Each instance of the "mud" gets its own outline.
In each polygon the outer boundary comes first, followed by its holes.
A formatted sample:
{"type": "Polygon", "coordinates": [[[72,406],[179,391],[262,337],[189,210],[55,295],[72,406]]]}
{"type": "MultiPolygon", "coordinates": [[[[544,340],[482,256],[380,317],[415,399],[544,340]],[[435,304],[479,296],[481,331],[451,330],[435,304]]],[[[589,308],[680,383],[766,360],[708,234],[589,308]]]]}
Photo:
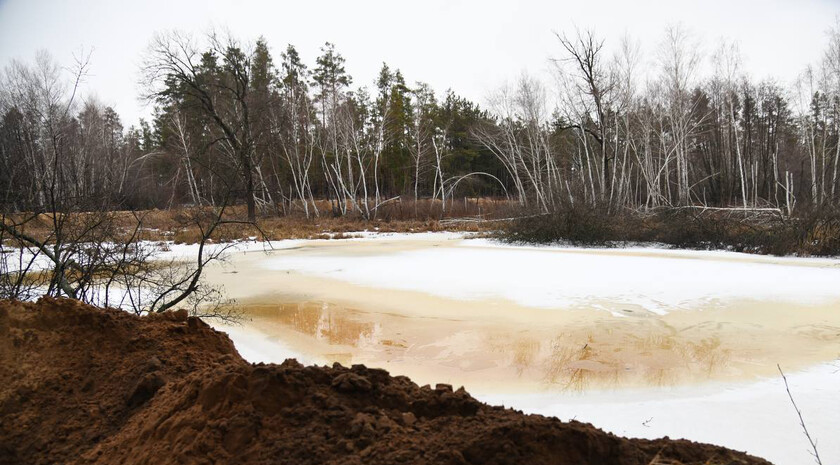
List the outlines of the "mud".
{"type": "Polygon", "coordinates": [[[296,463],[471,463],[640,464],[765,464],[763,460],[718,447],[679,440],[630,440],[607,434],[591,425],[531,415],[480,403],[463,390],[446,385],[418,386],[406,377],[391,377],[386,371],[360,366],[305,367],[290,359],[281,365],[251,365],[240,357],[228,337],[182,312],[143,318],[115,310],[102,310],[65,300],[43,299],[36,303],[0,302],[0,464],[21,464],[296,463]]]}

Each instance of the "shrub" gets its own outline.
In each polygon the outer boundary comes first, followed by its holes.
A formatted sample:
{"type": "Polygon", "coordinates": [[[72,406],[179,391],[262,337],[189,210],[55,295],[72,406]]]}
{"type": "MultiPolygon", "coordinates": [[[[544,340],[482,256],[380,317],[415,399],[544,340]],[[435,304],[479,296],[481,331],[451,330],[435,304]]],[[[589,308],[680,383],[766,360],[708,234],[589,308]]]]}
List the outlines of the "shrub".
{"type": "Polygon", "coordinates": [[[563,242],[581,246],[614,246],[629,242],[656,242],[687,249],[724,249],[743,252],[778,255],[827,256],[840,255],[840,210],[835,207],[801,209],[795,217],[787,218],[772,212],[760,211],[714,210],[687,208],[672,208],[649,211],[612,211],[599,206],[567,206],[549,214],[532,214],[506,224],[500,234],[503,240],[521,243],[542,243],[563,242]]]}

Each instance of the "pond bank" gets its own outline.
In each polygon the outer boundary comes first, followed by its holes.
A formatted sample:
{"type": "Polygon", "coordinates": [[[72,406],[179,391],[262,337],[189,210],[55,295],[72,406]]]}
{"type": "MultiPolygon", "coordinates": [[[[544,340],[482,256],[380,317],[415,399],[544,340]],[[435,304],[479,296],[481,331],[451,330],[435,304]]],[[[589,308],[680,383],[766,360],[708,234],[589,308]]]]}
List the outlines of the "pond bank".
{"type": "MultiPolygon", "coordinates": [[[[213,282],[224,283],[228,294],[237,299],[251,320],[230,333],[248,359],[277,361],[292,355],[312,363],[365,363],[424,382],[441,381],[464,386],[482,398],[502,400],[505,404],[535,412],[563,416],[564,410],[594,423],[621,421],[619,433],[647,437],[653,432],[671,434],[656,425],[675,425],[687,417],[673,405],[681,404],[697,426],[681,430],[686,438],[716,441],[769,457],[779,463],[797,463],[804,450],[796,416],[778,385],[777,362],[792,376],[810,424],[826,438],[840,429],[838,401],[822,391],[828,385],[840,386],[840,375],[829,375],[840,351],[840,285],[840,260],[759,257],[744,254],[647,249],[599,250],[509,246],[452,235],[424,234],[415,236],[399,235],[338,241],[296,241],[273,252],[233,254],[225,268],[212,269],[208,276],[213,282]],[[755,432],[756,436],[703,424],[703,410],[709,408],[755,432]],[[651,422],[635,404],[660,413],[651,422]],[[734,392],[742,394],[716,401],[714,396],[734,392]],[[803,375],[817,369],[819,376],[803,375]]],[[[840,448],[823,439],[821,453],[840,457],[840,448]]]]}

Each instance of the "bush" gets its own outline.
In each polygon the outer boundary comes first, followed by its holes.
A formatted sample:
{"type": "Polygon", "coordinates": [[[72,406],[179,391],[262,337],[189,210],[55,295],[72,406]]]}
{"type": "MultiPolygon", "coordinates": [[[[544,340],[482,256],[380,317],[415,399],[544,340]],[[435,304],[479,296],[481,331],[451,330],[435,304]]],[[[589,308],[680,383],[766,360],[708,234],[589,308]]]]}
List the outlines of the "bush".
{"type": "Polygon", "coordinates": [[[777,255],[830,256],[840,255],[840,210],[835,207],[801,209],[795,217],[787,218],[771,212],[674,208],[643,212],[626,210],[615,212],[599,206],[568,206],[549,214],[536,214],[508,223],[500,234],[503,240],[520,243],[544,243],[565,242],[573,245],[610,247],[631,242],[655,242],[688,249],[724,249],[742,252],[777,255]]]}

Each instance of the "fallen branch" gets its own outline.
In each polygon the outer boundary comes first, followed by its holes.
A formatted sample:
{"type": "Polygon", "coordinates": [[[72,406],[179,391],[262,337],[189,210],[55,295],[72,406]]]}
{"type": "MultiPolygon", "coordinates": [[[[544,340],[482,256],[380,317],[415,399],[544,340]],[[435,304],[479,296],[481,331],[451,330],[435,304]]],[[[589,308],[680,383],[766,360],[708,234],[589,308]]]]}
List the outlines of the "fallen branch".
{"type": "Polygon", "coordinates": [[[523,216],[494,219],[478,218],[452,218],[439,220],[438,224],[476,223],[482,223],[505,222],[550,215],[550,213],[542,213],[540,214],[529,215],[523,216]]]}
{"type": "Polygon", "coordinates": [[[788,396],[798,416],[800,423],[800,425],[813,450],[809,452],[814,458],[818,465],[822,465],[822,463],[817,448],[816,441],[813,440],[806,426],[801,412],[794,400],[787,381],[786,377],[778,363],[777,367],[783,379],[788,396]]]}

